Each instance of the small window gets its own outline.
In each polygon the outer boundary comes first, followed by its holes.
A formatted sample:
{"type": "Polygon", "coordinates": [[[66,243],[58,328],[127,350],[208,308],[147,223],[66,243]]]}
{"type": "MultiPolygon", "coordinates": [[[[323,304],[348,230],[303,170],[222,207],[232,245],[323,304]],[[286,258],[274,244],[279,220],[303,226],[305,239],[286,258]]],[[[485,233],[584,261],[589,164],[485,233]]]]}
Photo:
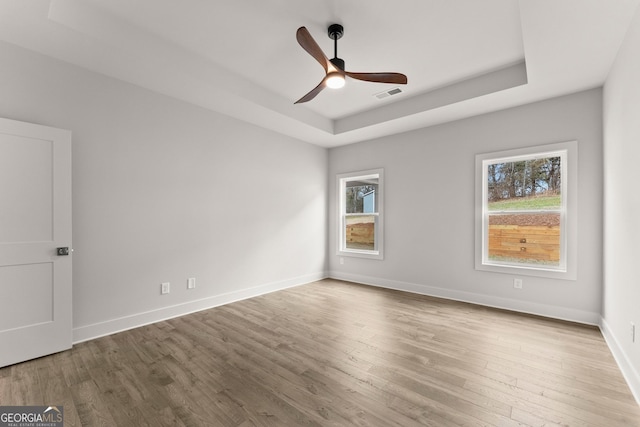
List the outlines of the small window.
{"type": "Polygon", "coordinates": [[[477,207],[479,214],[477,219],[476,268],[508,273],[575,279],[575,234],[572,230],[576,222],[575,207],[570,202],[575,196],[575,167],[570,167],[569,159],[575,160],[576,142],[480,155],[476,156],[477,180],[477,207]]]}
{"type": "Polygon", "coordinates": [[[383,237],[382,202],[383,172],[381,168],[375,170],[344,174],[338,175],[339,214],[338,255],[354,256],[378,259],[383,259],[382,243],[383,237]]]}

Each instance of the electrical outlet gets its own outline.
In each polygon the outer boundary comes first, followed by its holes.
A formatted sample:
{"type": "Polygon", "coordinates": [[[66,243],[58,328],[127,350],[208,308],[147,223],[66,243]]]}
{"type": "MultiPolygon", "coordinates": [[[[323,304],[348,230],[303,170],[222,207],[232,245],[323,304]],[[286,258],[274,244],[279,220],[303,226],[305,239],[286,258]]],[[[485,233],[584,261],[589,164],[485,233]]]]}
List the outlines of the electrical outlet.
{"type": "Polygon", "coordinates": [[[515,289],[522,289],[523,287],[523,280],[521,279],[514,278],[513,281],[513,285],[515,289]]]}
{"type": "Polygon", "coordinates": [[[170,292],[170,284],[169,282],[165,282],[161,284],[161,294],[169,294],[170,292]]]}
{"type": "Polygon", "coordinates": [[[194,278],[189,278],[187,284],[187,289],[194,289],[196,286],[196,279],[194,278]]]}
{"type": "Polygon", "coordinates": [[[343,265],[344,265],[344,258],[342,257],[340,257],[340,264],[343,265]]]}
{"type": "Polygon", "coordinates": [[[635,324],[632,322],[630,322],[630,334],[631,342],[634,343],[635,341],[635,324]]]}

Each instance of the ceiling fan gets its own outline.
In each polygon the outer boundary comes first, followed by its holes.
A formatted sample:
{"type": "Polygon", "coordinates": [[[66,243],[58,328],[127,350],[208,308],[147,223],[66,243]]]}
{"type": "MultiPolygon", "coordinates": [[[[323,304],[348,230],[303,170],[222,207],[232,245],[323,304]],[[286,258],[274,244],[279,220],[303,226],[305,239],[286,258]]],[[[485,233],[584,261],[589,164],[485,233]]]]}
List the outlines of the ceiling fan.
{"type": "Polygon", "coordinates": [[[345,71],[345,61],[337,56],[337,40],[343,36],[343,26],[339,24],[333,24],[328,27],[328,35],[334,42],[334,58],[329,60],[304,26],[299,28],[296,34],[296,38],[301,47],[306,51],[324,68],[326,75],[318,85],[308,93],[298,100],[295,104],[307,102],[316,97],[325,87],[339,88],[345,85],[345,75],[358,80],[381,83],[406,84],[407,80],[406,74],[387,72],[363,73],[357,73],[345,71]]]}

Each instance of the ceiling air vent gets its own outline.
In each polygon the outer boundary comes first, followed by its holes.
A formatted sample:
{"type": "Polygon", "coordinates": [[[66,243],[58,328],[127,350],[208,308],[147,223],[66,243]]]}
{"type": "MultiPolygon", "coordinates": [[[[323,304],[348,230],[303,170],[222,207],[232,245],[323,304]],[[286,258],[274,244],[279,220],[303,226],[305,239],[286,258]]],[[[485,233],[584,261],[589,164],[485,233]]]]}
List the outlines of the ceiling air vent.
{"type": "Polygon", "coordinates": [[[379,99],[383,99],[393,95],[396,95],[403,92],[400,88],[396,87],[397,88],[390,89],[373,95],[379,99]]]}

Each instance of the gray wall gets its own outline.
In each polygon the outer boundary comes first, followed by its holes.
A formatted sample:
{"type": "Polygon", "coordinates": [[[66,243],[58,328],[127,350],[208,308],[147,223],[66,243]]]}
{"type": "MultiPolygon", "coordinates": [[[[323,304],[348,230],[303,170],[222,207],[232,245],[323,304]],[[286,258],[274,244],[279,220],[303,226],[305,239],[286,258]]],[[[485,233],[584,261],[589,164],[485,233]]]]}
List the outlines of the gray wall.
{"type": "Polygon", "coordinates": [[[604,229],[605,233],[603,315],[603,332],[638,400],[640,403],[640,280],[636,274],[640,257],[640,193],[638,187],[640,180],[640,170],[638,163],[640,156],[640,68],[640,10],[638,10],[604,87],[604,126],[605,214],[604,229]],[[635,343],[631,341],[630,326],[633,321],[637,327],[635,343]]]}
{"type": "Polygon", "coordinates": [[[595,324],[600,320],[602,283],[602,90],[596,89],[576,94],[367,142],[331,149],[329,157],[330,173],[329,197],[330,213],[335,211],[335,174],[381,167],[385,169],[385,194],[384,219],[385,259],[381,261],[345,257],[342,266],[336,253],[336,214],[329,215],[329,255],[331,276],[382,286],[441,296],[595,324]],[[578,212],[578,277],[576,281],[544,279],[525,276],[523,290],[513,289],[513,278],[520,276],[474,270],[474,222],[475,154],[560,142],[578,140],[578,173],[579,177],[578,212]]]}
{"type": "Polygon", "coordinates": [[[326,275],[326,233],[327,155],[326,150],[112,79],[6,44],[0,44],[0,117],[73,130],[73,157],[74,337],[76,341],[249,296],[318,279],[326,275]],[[160,295],[160,282],[171,282],[172,293],[160,295]],[[186,291],[188,277],[197,278],[197,289],[186,291]]]}

